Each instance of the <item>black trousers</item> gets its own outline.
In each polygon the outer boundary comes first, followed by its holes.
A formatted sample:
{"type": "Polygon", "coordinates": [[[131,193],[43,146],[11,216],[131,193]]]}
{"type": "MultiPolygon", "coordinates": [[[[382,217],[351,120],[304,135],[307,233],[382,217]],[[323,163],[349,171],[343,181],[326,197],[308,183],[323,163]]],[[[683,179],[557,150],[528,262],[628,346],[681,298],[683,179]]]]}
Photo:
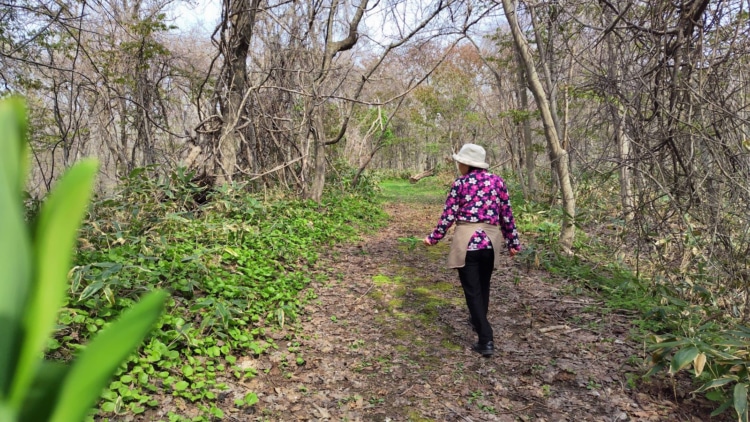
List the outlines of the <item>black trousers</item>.
{"type": "Polygon", "coordinates": [[[477,330],[478,336],[478,342],[482,344],[493,340],[493,330],[487,318],[490,290],[490,280],[494,265],[494,252],[490,248],[485,250],[467,251],[464,267],[458,269],[459,276],[464,292],[472,323],[477,330]]]}

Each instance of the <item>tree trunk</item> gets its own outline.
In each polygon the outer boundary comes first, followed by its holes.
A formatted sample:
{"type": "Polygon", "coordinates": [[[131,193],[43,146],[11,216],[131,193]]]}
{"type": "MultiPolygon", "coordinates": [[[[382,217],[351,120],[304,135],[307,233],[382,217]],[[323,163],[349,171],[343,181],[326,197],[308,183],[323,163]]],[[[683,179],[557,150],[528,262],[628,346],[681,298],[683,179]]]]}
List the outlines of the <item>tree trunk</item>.
{"type": "Polygon", "coordinates": [[[224,122],[216,147],[215,166],[215,184],[219,185],[231,182],[237,165],[237,156],[242,140],[240,121],[246,117],[244,112],[247,93],[247,57],[260,0],[228,0],[228,29],[226,44],[222,45],[222,53],[225,58],[222,81],[223,85],[217,90],[227,96],[220,104],[224,122]]]}
{"type": "MultiPolygon", "coordinates": [[[[523,149],[525,153],[525,169],[527,185],[527,189],[529,193],[529,199],[534,200],[536,196],[535,161],[535,154],[533,148],[533,141],[529,116],[525,115],[522,123],[523,143],[523,149]]],[[[527,92],[527,84],[523,61],[517,45],[515,55],[518,66],[518,78],[519,82],[518,87],[522,110],[527,113],[529,109],[529,104],[527,92]]]]}
{"type": "Polygon", "coordinates": [[[416,183],[420,180],[426,177],[433,176],[434,174],[434,169],[429,169],[427,170],[422,172],[418,174],[414,175],[409,178],[410,183],[416,183]]]}
{"type": "Polygon", "coordinates": [[[503,7],[517,48],[524,64],[529,85],[541,114],[544,131],[547,142],[550,159],[554,164],[560,184],[560,188],[562,195],[563,219],[559,242],[565,252],[572,253],[572,245],[575,233],[574,221],[575,217],[575,198],[570,179],[568,167],[567,152],[561,147],[556,126],[551,111],[550,102],[545,92],[534,65],[534,61],[528,45],[528,41],[523,34],[518,22],[515,5],[511,0],[502,0],[503,7]]]}
{"type": "Polygon", "coordinates": [[[616,62],[616,55],[615,50],[611,36],[607,35],[608,65],[609,78],[614,82],[614,91],[610,95],[613,97],[609,103],[610,112],[613,117],[615,137],[617,144],[620,163],[619,169],[621,202],[624,220],[629,223],[633,218],[634,205],[633,200],[631,177],[629,165],[630,149],[630,140],[625,132],[624,125],[624,108],[621,100],[617,95],[619,88],[619,83],[622,72],[616,62]]]}
{"type": "MultiPolygon", "coordinates": [[[[546,92],[551,116],[559,139],[563,140],[560,136],[563,131],[557,108],[557,86],[555,81],[553,81],[550,67],[554,62],[553,52],[553,48],[547,49],[543,42],[544,38],[539,30],[533,7],[528,7],[531,14],[531,21],[536,40],[536,44],[538,48],[539,52],[540,65],[542,69],[544,78],[543,81],[546,86],[546,92]]],[[[552,28],[548,27],[547,36],[551,46],[553,38],[552,28]]]]}
{"type": "MultiPolygon", "coordinates": [[[[563,129],[559,118],[559,114],[557,108],[557,85],[552,79],[551,66],[554,62],[553,52],[553,30],[550,19],[546,34],[550,44],[550,49],[547,49],[544,43],[544,39],[538,27],[539,23],[535,15],[533,6],[528,8],[531,15],[531,23],[536,40],[536,44],[539,52],[540,65],[542,69],[544,78],[540,80],[546,88],[547,100],[549,107],[552,120],[562,149],[567,149],[566,139],[563,135],[563,129]]],[[[551,163],[552,179],[561,192],[562,189],[559,175],[558,161],[552,160],[551,163]]],[[[553,195],[550,203],[555,203],[556,199],[553,195]]]]}
{"type": "Polygon", "coordinates": [[[321,116],[318,115],[315,119],[315,129],[313,133],[314,163],[314,170],[312,180],[312,185],[309,194],[309,198],[317,202],[320,202],[322,198],[325,185],[326,167],[326,152],[324,134],[324,128],[321,116]]]}
{"type": "MultiPolygon", "coordinates": [[[[566,151],[571,151],[572,147],[569,134],[570,132],[570,90],[566,89],[564,92],[563,97],[564,106],[562,118],[563,118],[562,125],[563,125],[562,146],[566,151]]],[[[568,66],[568,72],[567,79],[568,83],[572,83],[573,77],[573,56],[570,56],[568,66]]],[[[569,168],[574,168],[574,154],[568,153],[568,162],[569,168]]]]}
{"type": "Polygon", "coordinates": [[[622,117],[623,112],[622,107],[617,107],[615,119],[615,128],[620,160],[620,189],[624,220],[628,222],[632,220],[634,207],[631,178],[629,165],[630,147],[630,139],[624,131],[622,117]]]}
{"type": "Polygon", "coordinates": [[[368,0],[363,0],[356,8],[354,14],[348,24],[348,30],[343,38],[339,40],[334,40],[335,33],[334,26],[339,8],[344,3],[339,0],[333,0],[328,15],[324,50],[321,65],[312,83],[312,90],[313,96],[309,102],[308,116],[313,136],[314,166],[314,173],[311,179],[311,185],[305,195],[305,197],[320,203],[325,185],[326,153],[326,145],[331,145],[339,142],[344,136],[348,123],[348,117],[341,126],[337,135],[331,140],[326,139],[325,128],[322,118],[323,108],[319,105],[326,103],[325,99],[319,96],[330,76],[333,64],[333,60],[337,54],[352,49],[359,38],[358,27],[367,8],[368,0]]]}

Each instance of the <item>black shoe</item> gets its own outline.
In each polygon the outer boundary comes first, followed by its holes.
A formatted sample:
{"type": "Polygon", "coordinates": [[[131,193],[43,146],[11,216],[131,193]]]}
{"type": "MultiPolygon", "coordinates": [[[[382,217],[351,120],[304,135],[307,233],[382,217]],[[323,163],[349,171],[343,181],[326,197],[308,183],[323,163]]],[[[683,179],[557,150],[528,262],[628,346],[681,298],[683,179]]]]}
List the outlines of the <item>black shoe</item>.
{"type": "Polygon", "coordinates": [[[486,343],[476,343],[472,346],[472,350],[480,354],[485,357],[491,357],[494,353],[494,345],[493,341],[490,341],[486,343]]]}

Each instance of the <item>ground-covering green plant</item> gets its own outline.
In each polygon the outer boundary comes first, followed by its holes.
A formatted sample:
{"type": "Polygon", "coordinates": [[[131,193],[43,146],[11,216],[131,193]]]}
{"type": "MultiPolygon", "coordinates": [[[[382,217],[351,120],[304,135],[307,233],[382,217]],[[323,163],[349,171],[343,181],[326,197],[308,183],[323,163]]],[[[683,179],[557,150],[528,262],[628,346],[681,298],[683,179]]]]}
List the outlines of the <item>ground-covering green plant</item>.
{"type": "Polygon", "coordinates": [[[43,359],[43,355],[53,331],[58,310],[63,300],[72,253],[80,223],[87,208],[98,164],[92,160],[82,161],[67,171],[43,203],[33,224],[27,224],[24,218],[22,195],[26,173],[26,116],[24,102],[16,97],[0,101],[0,234],[0,307],[0,421],[49,421],[72,422],[83,420],[118,366],[130,355],[151,328],[160,314],[165,297],[163,292],[154,292],[128,310],[115,322],[102,330],[77,356],[71,365],[43,359]]]}
{"type": "Polygon", "coordinates": [[[523,200],[518,189],[514,189],[511,184],[511,200],[518,230],[523,234],[522,239],[524,250],[517,256],[518,260],[528,266],[539,267],[566,280],[573,281],[573,293],[590,293],[599,295],[605,300],[607,308],[635,310],[641,313],[643,319],[636,321],[638,325],[657,330],[657,319],[647,319],[647,314],[659,306],[658,296],[643,283],[626,264],[613,259],[610,247],[603,241],[587,234],[583,228],[591,224],[591,220],[611,218],[603,214],[612,209],[583,201],[580,206],[593,211],[587,212],[579,212],[576,224],[583,229],[577,231],[574,243],[576,253],[572,256],[562,253],[559,249],[557,243],[561,213],[558,207],[552,207],[547,203],[523,200]]]}
{"type": "MultiPolygon", "coordinates": [[[[241,185],[233,185],[209,192],[192,181],[192,175],[184,170],[159,179],[148,169],[137,169],[114,195],[96,200],[90,219],[84,225],[83,241],[71,273],[71,297],[59,318],[57,335],[52,344],[53,354],[63,357],[71,355],[87,337],[98,331],[113,315],[130,306],[141,292],[157,287],[171,292],[166,312],[147,342],[120,370],[100,399],[100,416],[139,414],[160,406],[160,397],[171,395],[202,410],[196,420],[206,420],[224,415],[216,401],[229,380],[256,376],[255,371],[238,364],[238,357],[261,354],[277,346],[267,333],[293,323],[302,305],[312,294],[303,290],[314,277],[314,267],[320,251],[330,245],[356,237],[361,231],[376,227],[384,221],[384,214],[372,197],[339,189],[327,191],[321,203],[287,199],[280,192],[270,200],[251,194],[241,185]]],[[[237,407],[251,407],[257,400],[252,393],[233,399],[237,407]]],[[[185,420],[181,415],[171,414],[170,420],[185,420]]]]}
{"type": "Polygon", "coordinates": [[[650,336],[648,349],[652,352],[652,366],[647,375],[655,374],[666,369],[671,376],[683,370],[690,372],[698,386],[694,393],[704,393],[707,398],[717,403],[717,407],[712,416],[718,415],[733,407],[739,422],[748,421],[748,391],[750,385],[750,328],[733,321],[720,319],[718,313],[707,314],[707,306],[691,305],[677,301],[677,305],[672,313],[665,318],[671,323],[666,333],[650,336]],[[714,315],[709,321],[707,315],[714,315]]]}
{"type": "MultiPolygon", "coordinates": [[[[550,212],[543,204],[523,204],[518,216],[520,230],[529,233],[537,233],[533,237],[539,263],[550,272],[579,282],[587,288],[596,290],[606,301],[606,306],[615,309],[630,309],[639,311],[632,323],[641,329],[635,334],[644,340],[651,355],[651,366],[644,376],[649,377],[665,370],[671,375],[687,370],[694,378],[696,385],[695,393],[705,393],[707,398],[717,403],[716,416],[733,407],[739,422],[748,420],[748,391],[750,384],[750,328],[726,314],[717,304],[720,300],[710,288],[710,281],[702,279],[700,273],[682,284],[664,283],[655,272],[646,271],[638,278],[625,264],[614,259],[606,239],[587,236],[579,230],[577,242],[577,256],[569,257],[555,253],[550,231],[545,229],[546,213],[550,212]]],[[[578,183],[579,206],[587,212],[579,214],[577,223],[583,227],[598,228],[606,225],[618,233],[624,223],[612,210],[618,210],[615,180],[604,176],[583,175],[578,183]]],[[[674,268],[670,270],[679,273],[679,269],[674,268]]]]}
{"type": "Polygon", "coordinates": [[[384,179],[381,183],[382,190],[381,195],[384,199],[392,201],[402,201],[407,200],[416,203],[424,203],[428,204],[435,203],[442,203],[450,187],[450,176],[446,173],[439,176],[425,178],[415,183],[411,183],[406,179],[402,179],[394,178],[384,179]]]}
{"type": "Polygon", "coordinates": [[[418,244],[419,245],[422,241],[423,240],[419,238],[414,236],[410,236],[408,237],[404,237],[398,238],[398,242],[406,245],[406,248],[408,252],[414,251],[418,244]]]}

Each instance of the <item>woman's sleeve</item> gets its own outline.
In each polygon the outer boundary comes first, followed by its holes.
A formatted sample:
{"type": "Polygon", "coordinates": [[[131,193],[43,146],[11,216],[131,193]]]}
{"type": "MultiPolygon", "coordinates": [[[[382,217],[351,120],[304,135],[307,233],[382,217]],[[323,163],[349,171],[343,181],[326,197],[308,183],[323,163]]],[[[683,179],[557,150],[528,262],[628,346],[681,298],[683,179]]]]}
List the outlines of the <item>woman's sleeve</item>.
{"type": "Polygon", "coordinates": [[[432,245],[436,244],[440,240],[446,235],[447,231],[455,221],[459,208],[459,192],[461,184],[459,180],[456,180],[453,184],[450,191],[447,196],[443,212],[439,220],[437,225],[433,231],[428,237],[432,245]]]}
{"type": "Polygon", "coordinates": [[[518,251],[521,249],[521,245],[515,223],[507,189],[504,182],[500,182],[498,189],[499,192],[498,199],[500,211],[500,226],[502,234],[506,241],[506,248],[518,251]]]}

